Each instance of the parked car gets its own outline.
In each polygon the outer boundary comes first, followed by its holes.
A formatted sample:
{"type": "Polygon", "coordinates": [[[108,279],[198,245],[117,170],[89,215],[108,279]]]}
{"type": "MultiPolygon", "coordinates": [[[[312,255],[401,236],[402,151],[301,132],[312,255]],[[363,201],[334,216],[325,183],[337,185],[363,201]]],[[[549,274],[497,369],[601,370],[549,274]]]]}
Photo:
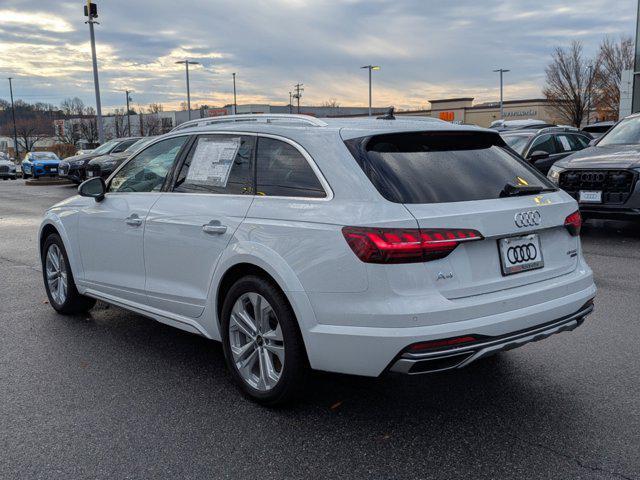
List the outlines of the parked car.
{"type": "Polygon", "coordinates": [[[603,121],[605,122],[600,122],[589,125],[582,128],[582,131],[591,135],[593,139],[597,139],[601,137],[613,127],[617,123],[612,121],[603,121]]]}
{"type": "Polygon", "coordinates": [[[549,178],[577,200],[585,216],[597,218],[617,218],[640,219],[640,184],[638,180],[640,173],[640,115],[636,114],[625,118],[598,140],[596,144],[555,163],[548,173],[549,178]]]}
{"type": "Polygon", "coordinates": [[[15,180],[17,177],[16,168],[16,164],[12,161],[10,159],[4,152],[0,152],[0,177],[4,180],[10,179],[15,180]]]}
{"type": "Polygon", "coordinates": [[[501,132],[501,136],[510,147],[529,162],[542,173],[546,174],[555,162],[575,152],[588,147],[591,139],[588,135],[580,132],[573,128],[557,127],[551,127],[538,130],[522,130],[501,132]]]}
{"type": "Polygon", "coordinates": [[[144,137],[134,143],[125,150],[120,152],[115,152],[95,158],[89,161],[86,168],[86,176],[89,178],[101,176],[106,179],[111,175],[112,172],[130,156],[138,150],[154,140],[156,136],[144,137]]]}
{"type": "Polygon", "coordinates": [[[89,153],[69,157],[60,163],[60,177],[68,179],[78,184],[86,179],[86,165],[93,159],[100,156],[112,153],[121,153],[142,137],[128,137],[124,138],[114,139],[107,142],[89,153]]]}
{"type": "Polygon", "coordinates": [[[22,176],[26,179],[32,177],[35,179],[39,177],[49,176],[54,177],[58,175],[60,159],[55,153],[44,151],[33,151],[26,154],[21,164],[22,176]]]}
{"type": "Polygon", "coordinates": [[[491,123],[490,128],[500,131],[522,130],[531,129],[538,129],[556,126],[546,122],[542,120],[530,119],[521,119],[519,120],[496,120],[491,123]]]}
{"type": "Polygon", "coordinates": [[[414,374],[460,368],[489,355],[577,327],[591,311],[596,288],[580,247],[581,218],[575,200],[510,151],[496,131],[408,118],[322,120],[302,115],[236,115],[190,121],[157,139],[124,162],[107,181],[95,177],[81,184],[78,195],[48,209],[38,232],[44,282],[51,307],[64,315],[87,311],[98,298],[168,324],[221,342],[232,377],[248,397],[268,405],[287,401],[301,387],[306,368],[376,377],[387,372],[414,374]]]}

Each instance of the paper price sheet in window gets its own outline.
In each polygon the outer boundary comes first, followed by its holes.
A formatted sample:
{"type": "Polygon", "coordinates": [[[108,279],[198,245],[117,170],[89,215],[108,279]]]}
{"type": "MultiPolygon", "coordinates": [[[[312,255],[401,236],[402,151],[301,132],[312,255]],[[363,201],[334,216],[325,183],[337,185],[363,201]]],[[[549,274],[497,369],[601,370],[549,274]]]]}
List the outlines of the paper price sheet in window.
{"type": "Polygon", "coordinates": [[[187,176],[187,181],[195,183],[206,183],[207,185],[225,188],[226,187],[233,164],[241,144],[241,138],[225,139],[199,138],[196,149],[193,155],[187,176]]]}

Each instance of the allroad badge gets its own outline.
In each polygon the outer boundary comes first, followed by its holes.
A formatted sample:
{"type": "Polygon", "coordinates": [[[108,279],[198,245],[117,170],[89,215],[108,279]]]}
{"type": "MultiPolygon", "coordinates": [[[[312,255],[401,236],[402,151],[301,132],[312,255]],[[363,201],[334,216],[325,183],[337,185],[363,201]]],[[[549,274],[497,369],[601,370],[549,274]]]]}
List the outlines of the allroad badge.
{"type": "Polygon", "coordinates": [[[515,224],[518,228],[531,227],[540,225],[541,221],[541,215],[539,211],[535,210],[521,212],[515,213],[514,220],[515,224]]]}

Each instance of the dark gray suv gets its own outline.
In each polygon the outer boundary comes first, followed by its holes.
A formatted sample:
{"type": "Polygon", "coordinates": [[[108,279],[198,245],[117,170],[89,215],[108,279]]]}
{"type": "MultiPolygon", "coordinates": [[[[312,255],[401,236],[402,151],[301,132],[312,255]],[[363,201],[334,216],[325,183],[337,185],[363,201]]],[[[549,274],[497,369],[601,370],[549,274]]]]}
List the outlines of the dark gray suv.
{"type": "Polygon", "coordinates": [[[637,180],[640,175],[640,114],[635,114],[624,119],[598,140],[596,144],[555,163],[548,173],[548,178],[578,200],[581,212],[587,217],[610,218],[627,218],[640,219],[640,185],[637,180]]]}

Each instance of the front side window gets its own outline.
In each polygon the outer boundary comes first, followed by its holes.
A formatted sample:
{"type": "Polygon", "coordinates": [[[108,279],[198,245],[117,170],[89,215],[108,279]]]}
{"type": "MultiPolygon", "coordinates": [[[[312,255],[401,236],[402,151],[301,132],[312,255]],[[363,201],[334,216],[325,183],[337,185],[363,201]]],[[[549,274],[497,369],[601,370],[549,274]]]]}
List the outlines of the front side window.
{"type": "Polygon", "coordinates": [[[257,195],[272,196],[324,198],[326,193],[319,180],[306,158],[299,150],[290,144],[283,141],[269,138],[261,137],[258,141],[256,175],[256,181],[257,195]]]}
{"type": "Polygon", "coordinates": [[[108,190],[110,192],[145,192],[160,191],[165,179],[181,149],[188,137],[180,136],[161,141],[144,150],[124,165],[111,180],[108,190]]]}
{"type": "Polygon", "coordinates": [[[582,150],[581,149],[585,147],[578,140],[579,136],[570,134],[562,134],[557,136],[557,139],[561,148],[565,152],[582,150]]]}
{"type": "Polygon", "coordinates": [[[255,142],[255,137],[238,135],[204,135],[199,137],[187,156],[179,171],[173,191],[184,193],[245,194],[253,194],[253,161],[255,142]]]}

